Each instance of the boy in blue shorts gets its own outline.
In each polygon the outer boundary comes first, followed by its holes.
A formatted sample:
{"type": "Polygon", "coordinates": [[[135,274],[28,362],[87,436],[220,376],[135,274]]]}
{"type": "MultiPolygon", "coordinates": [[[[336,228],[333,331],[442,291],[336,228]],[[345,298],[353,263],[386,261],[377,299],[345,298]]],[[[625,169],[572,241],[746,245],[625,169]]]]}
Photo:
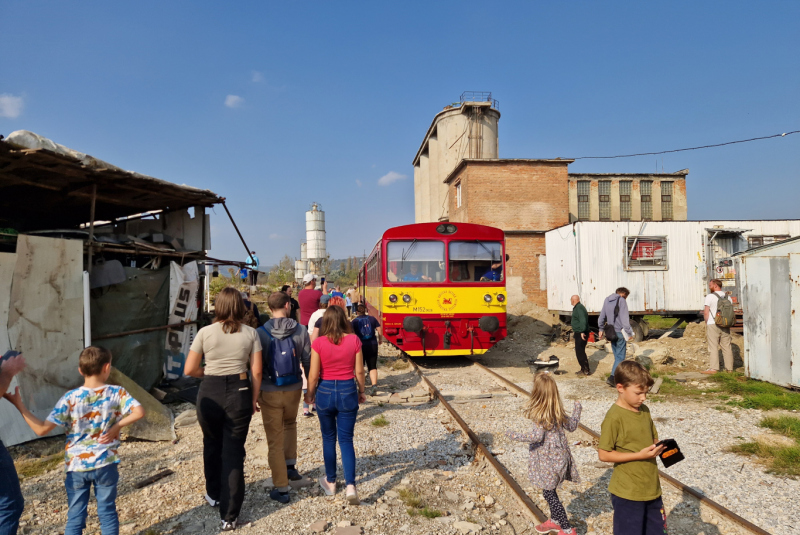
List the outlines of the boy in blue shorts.
{"type": "Polygon", "coordinates": [[[602,424],[598,451],[599,461],[615,463],[609,486],[614,511],[613,526],[613,535],[663,535],[666,531],[666,518],[663,503],[656,458],[666,447],[657,445],[658,435],[647,406],[643,404],[649,389],[654,382],[647,370],[636,361],[623,361],[618,365],[614,375],[618,396],[616,403],[608,411],[602,424]]]}
{"type": "Polygon", "coordinates": [[[145,416],[145,410],[123,387],[106,384],[111,371],[111,352],[101,347],[86,347],[79,356],[79,370],[84,379],[84,385],[68,392],[60,399],[46,421],[40,420],[25,407],[18,386],[13,395],[7,393],[5,397],[18,409],[28,424],[37,435],[44,436],[58,426],[64,427],[66,432],[66,478],[65,483],[69,508],[65,535],[80,535],[85,528],[90,490],[94,484],[102,535],[117,535],[119,531],[119,522],[115,503],[117,492],[119,457],[117,451],[121,429],[145,416]]]}

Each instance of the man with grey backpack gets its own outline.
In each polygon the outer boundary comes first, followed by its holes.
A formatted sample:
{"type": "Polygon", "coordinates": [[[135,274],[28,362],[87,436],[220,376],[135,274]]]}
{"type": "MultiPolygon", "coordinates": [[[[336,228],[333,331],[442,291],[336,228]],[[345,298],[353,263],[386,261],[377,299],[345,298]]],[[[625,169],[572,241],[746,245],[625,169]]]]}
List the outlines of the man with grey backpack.
{"type": "Polygon", "coordinates": [[[301,363],[306,374],[310,367],[311,344],[306,327],[291,318],[291,300],[286,292],[274,292],[267,298],[272,318],[256,331],[263,347],[263,374],[258,401],[268,444],[268,462],[272,475],[274,487],[270,493],[270,498],[281,503],[290,502],[289,481],[303,479],[296,467],[297,457],[297,417],[303,385],[301,363]]]}
{"type": "Polygon", "coordinates": [[[614,362],[610,376],[607,381],[608,386],[617,387],[614,374],[618,365],[625,360],[627,351],[627,339],[633,338],[633,331],[630,324],[628,307],[626,300],[630,293],[626,287],[620,287],[604,301],[598,321],[598,326],[602,337],[612,344],[614,362]]]}
{"type": "Polygon", "coordinates": [[[733,305],[722,289],[722,282],[718,279],[713,279],[707,283],[711,292],[705,297],[704,306],[704,317],[706,325],[707,341],[709,352],[709,364],[708,369],[700,373],[709,374],[714,374],[720,371],[719,360],[719,349],[722,349],[725,371],[733,371],[733,355],[731,345],[730,327],[735,323],[735,313],[733,309],[733,305]]]}

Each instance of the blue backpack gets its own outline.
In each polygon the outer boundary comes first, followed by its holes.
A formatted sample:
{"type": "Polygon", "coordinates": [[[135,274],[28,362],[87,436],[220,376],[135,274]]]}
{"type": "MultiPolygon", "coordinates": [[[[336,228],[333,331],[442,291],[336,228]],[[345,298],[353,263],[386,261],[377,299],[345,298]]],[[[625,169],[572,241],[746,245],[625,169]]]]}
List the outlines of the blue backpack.
{"type": "Polygon", "coordinates": [[[301,381],[301,373],[299,361],[296,355],[296,348],[291,336],[282,339],[278,339],[272,336],[264,326],[259,327],[266,333],[270,341],[269,347],[265,358],[263,358],[264,366],[264,374],[274,386],[284,386],[294,384],[301,381]]]}
{"type": "Polygon", "coordinates": [[[359,331],[358,335],[361,340],[368,340],[373,338],[375,333],[374,329],[372,327],[371,322],[368,316],[364,316],[357,319],[359,326],[359,331]]]}

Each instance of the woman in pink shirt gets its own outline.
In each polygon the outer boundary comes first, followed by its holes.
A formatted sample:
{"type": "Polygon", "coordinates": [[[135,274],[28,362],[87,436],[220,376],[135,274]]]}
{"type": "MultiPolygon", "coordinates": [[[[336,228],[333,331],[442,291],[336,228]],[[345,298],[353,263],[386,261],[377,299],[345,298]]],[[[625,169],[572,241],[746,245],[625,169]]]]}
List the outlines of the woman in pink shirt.
{"type": "Polygon", "coordinates": [[[326,476],[319,478],[319,484],[326,495],[334,495],[336,487],[336,449],[337,435],[342,457],[346,487],[347,502],[353,505],[360,504],[355,485],[355,452],[353,444],[354,430],[359,404],[365,402],[365,375],[360,340],[352,331],[344,309],[338,306],[331,306],[323,315],[320,336],[313,341],[307,391],[305,398],[305,403],[315,403],[323,440],[323,453],[326,476]]]}

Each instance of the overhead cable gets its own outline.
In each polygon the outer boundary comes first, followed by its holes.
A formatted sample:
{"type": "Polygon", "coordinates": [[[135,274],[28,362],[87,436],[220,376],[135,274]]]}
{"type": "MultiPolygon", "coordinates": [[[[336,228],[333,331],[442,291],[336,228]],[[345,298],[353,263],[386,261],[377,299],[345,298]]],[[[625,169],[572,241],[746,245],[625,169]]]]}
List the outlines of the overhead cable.
{"type": "Polygon", "coordinates": [[[800,133],[800,130],[796,130],[788,132],[766,136],[758,137],[747,139],[707,145],[694,147],[652,152],[611,156],[587,156],[571,158],[575,160],[586,159],[608,159],[625,158],[650,155],[656,155],[679,152],[711,148],[754,141],[762,140],[780,137],[784,137],[790,135],[800,133]]]}

